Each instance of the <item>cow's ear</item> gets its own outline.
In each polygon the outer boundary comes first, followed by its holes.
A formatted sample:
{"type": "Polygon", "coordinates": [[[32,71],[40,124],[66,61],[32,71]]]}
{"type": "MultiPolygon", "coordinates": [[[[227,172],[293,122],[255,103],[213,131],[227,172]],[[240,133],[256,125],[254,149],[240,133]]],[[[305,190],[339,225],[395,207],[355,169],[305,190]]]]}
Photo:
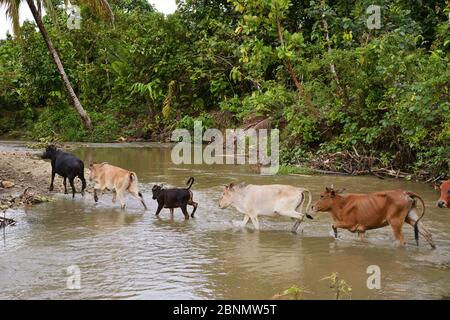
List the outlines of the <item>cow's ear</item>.
{"type": "Polygon", "coordinates": [[[235,185],[234,183],[230,183],[229,185],[229,189],[233,189],[235,185]]]}
{"type": "Polygon", "coordinates": [[[340,188],[342,189],[336,190],[336,194],[340,194],[344,192],[345,192],[346,189],[344,188],[340,188]]]}
{"type": "Polygon", "coordinates": [[[336,195],[336,191],[332,190],[331,189],[330,196],[331,194],[331,198],[334,198],[336,195]]]}
{"type": "Polygon", "coordinates": [[[328,187],[326,187],[326,192],[329,193],[331,192],[331,189],[328,187]]]}

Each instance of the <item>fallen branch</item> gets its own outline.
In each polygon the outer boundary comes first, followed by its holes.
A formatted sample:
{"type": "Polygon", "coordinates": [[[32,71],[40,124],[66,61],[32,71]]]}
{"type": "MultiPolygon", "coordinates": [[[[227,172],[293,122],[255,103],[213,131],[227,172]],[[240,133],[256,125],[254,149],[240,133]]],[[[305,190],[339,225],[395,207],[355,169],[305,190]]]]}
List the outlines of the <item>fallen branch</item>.
{"type": "MultiPolygon", "coordinates": [[[[14,225],[16,224],[16,221],[12,219],[8,218],[4,217],[0,217],[0,228],[4,228],[9,225],[13,226],[14,225]]],[[[4,215],[5,215],[6,211],[4,211],[4,215]]]]}
{"type": "Polygon", "coordinates": [[[26,205],[31,205],[46,202],[50,202],[51,200],[52,199],[44,196],[36,195],[27,191],[30,189],[31,189],[31,187],[27,187],[19,198],[20,198],[21,202],[26,205]]]}
{"type": "MultiPolygon", "coordinates": [[[[353,152],[347,151],[332,153],[318,155],[311,163],[312,167],[317,170],[327,174],[334,174],[338,173],[352,175],[373,175],[381,179],[388,177],[410,179],[413,175],[407,172],[404,172],[399,169],[381,167],[382,163],[379,158],[371,156],[360,155],[354,147],[353,152]]],[[[429,177],[429,172],[421,172],[415,175],[418,179],[425,180],[429,177]]]]}

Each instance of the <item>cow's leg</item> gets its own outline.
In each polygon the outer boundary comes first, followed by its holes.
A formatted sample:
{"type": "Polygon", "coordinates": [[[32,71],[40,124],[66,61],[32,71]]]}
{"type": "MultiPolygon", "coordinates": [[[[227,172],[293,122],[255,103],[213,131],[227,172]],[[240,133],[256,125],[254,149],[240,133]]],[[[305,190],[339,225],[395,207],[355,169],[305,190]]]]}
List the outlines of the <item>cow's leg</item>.
{"type": "Polygon", "coordinates": [[[122,190],[116,190],[118,199],[119,199],[119,202],[121,206],[121,209],[124,210],[125,208],[124,191],[122,190]]]}
{"type": "Polygon", "coordinates": [[[98,202],[99,198],[99,196],[102,196],[104,192],[105,188],[103,187],[104,188],[99,187],[98,189],[94,186],[94,201],[97,202],[98,202]],[[98,196],[97,191],[98,190],[99,190],[100,194],[98,196]]]}
{"type": "Polygon", "coordinates": [[[402,227],[403,223],[404,222],[399,219],[391,219],[389,222],[390,225],[392,229],[394,237],[398,246],[404,246],[405,244],[404,237],[402,231],[402,227]]]}
{"type": "Polygon", "coordinates": [[[157,216],[158,216],[163,208],[164,205],[161,203],[159,203],[158,206],[157,210],[155,214],[157,216]]]}
{"type": "Polygon", "coordinates": [[[303,218],[301,219],[297,219],[293,226],[291,230],[292,233],[296,233],[300,225],[303,220],[303,218]]]}
{"type": "MultiPolygon", "coordinates": [[[[433,249],[436,248],[436,247],[432,239],[432,236],[430,232],[426,229],[421,221],[417,222],[417,226],[419,233],[423,236],[433,249]]],[[[414,211],[410,211],[408,215],[405,220],[405,222],[409,224],[414,228],[416,224],[417,219],[418,219],[417,215],[414,211]]]]}
{"type": "Polygon", "coordinates": [[[260,229],[259,222],[257,216],[250,216],[250,218],[256,230],[259,230],[260,229]]]}
{"type": "Polygon", "coordinates": [[[354,231],[352,229],[352,233],[353,232],[357,232],[358,234],[359,239],[360,241],[364,241],[365,237],[366,227],[363,226],[358,224],[355,229],[354,231]]]}
{"type": "Polygon", "coordinates": [[[365,232],[361,231],[358,231],[358,236],[360,241],[364,241],[365,237],[365,232]]]}
{"type": "Polygon", "coordinates": [[[333,223],[332,228],[334,235],[334,236],[337,240],[338,236],[338,232],[337,227],[336,228],[334,224],[333,223]]]}
{"type": "Polygon", "coordinates": [[[339,237],[338,236],[338,234],[337,229],[339,228],[346,229],[350,230],[355,227],[354,224],[355,223],[351,223],[342,221],[335,221],[332,226],[332,227],[334,234],[335,238],[339,237]]]}
{"type": "Polygon", "coordinates": [[[72,191],[73,199],[75,196],[75,191],[76,193],[74,182],[74,178],[76,177],[72,176],[67,177],[69,178],[69,182],[72,189],[72,191]]]}
{"type": "Polygon", "coordinates": [[[68,194],[67,187],[67,177],[64,177],[63,183],[64,185],[64,193],[67,194],[68,194]]]}
{"type": "Polygon", "coordinates": [[[194,218],[194,215],[197,209],[198,205],[198,203],[193,201],[192,199],[193,198],[189,199],[188,204],[194,207],[194,208],[191,214],[191,217],[194,218]]]}
{"type": "Polygon", "coordinates": [[[250,218],[248,215],[245,215],[241,223],[241,227],[245,227],[248,222],[250,218]]]}
{"type": "Polygon", "coordinates": [[[180,207],[185,217],[185,220],[189,220],[189,214],[187,210],[187,204],[183,204],[185,205],[181,205],[180,207]]]}
{"type": "Polygon", "coordinates": [[[51,182],[50,186],[49,191],[53,191],[54,189],[54,180],[56,172],[54,168],[53,167],[52,165],[51,181],[51,182]]]}
{"type": "Polygon", "coordinates": [[[134,197],[139,200],[144,207],[145,210],[147,210],[147,207],[144,201],[144,199],[141,193],[139,192],[130,192],[130,194],[134,197]]]}
{"type": "Polygon", "coordinates": [[[115,203],[116,201],[117,193],[115,189],[113,189],[112,202],[115,203]]]}
{"type": "Polygon", "coordinates": [[[84,177],[84,174],[82,173],[81,172],[78,176],[79,180],[80,179],[82,183],[81,195],[84,197],[85,193],[86,185],[86,181],[84,177]]]}
{"type": "Polygon", "coordinates": [[[169,208],[170,212],[170,219],[173,220],[174,218],[174,208],[169,208]]]}

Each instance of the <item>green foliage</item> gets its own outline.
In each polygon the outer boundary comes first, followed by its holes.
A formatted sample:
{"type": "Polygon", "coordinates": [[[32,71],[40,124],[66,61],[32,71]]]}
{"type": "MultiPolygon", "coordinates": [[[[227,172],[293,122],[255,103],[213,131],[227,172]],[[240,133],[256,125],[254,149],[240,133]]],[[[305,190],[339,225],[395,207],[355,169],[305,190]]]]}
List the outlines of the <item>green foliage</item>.
{"type": "Polygon", "coordinates": [[[42,39],[32,23],[24,23],[21,42],[10,38],[0,42],[0,133],[20,131],[33,138],[57,138],[63,140],[111,141],[123,136],[150,139],[167,139],[174,128],[193,129],[194,120],[201,120],[204,127],[246,124],[256,117],[270,119],[273,125],[281,129],[282,163],[288,165],[304,165],[318,153],[356,150],[361,154],[377,157],[384,166],[414,172],[427,171],[433,176],[448,177],[450,153],[450,30],[447,17],[449,10],[442,1],[380,0],[382,29],[369,30],[366,25],[367,18],[366,9],[373,1],[274,0],[252,1],[228,0],[186,0],[179,3],[177,13],[167,16],[157,12],[145,1],[111,0],[115,17],[115,28],[83,5],[81,30],[66,30],[67,15],[61,8],[54,11],[56,19],[44,18],[44,23],[60,55],[74,89],[93,121],[94,131],[88,134],[83,130],[78,117],[68,105],[63,86],[42,39]]]}
{"type": "Polygon", "coordinates": [[[311,293],[310,291],[304,288],[296,286],[292,286],[292,287],[285,289],[281,294],[277,294],[271,299],[277,299],[286,298],[290,300],[300,300],[303,295],[306,294],[311,293]]]}
{"type": "Polygon", "coordinates": [[[205,130],[215,127],[214,122],[214,121],[209,114],[204,113],[197,117],[185,116],[177,123],[176,127],[180,129],[187,129],[192,132],[194,131],[194,126],[196,121],[202,122],[201,123],[202,129],[205,130]]]}

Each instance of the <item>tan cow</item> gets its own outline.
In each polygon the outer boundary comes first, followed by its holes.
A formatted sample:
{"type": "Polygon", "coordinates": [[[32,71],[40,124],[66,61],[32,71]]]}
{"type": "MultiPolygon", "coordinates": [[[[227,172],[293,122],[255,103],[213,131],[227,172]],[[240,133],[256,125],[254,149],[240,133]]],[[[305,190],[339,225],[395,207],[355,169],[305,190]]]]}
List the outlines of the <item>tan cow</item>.
{"type": "Polygon", "coordinates": [[[116,202],[116,194],[123,210],[125,207],[125,200],[124,202],[125,191],[127,191],[134,197],[140,200],[146,211],[147,207],[141,194],[138,189],[138,181],[136,173],[105,163],[98,164],[94,163],[89,166],[90,172],[90,181],[95,181],[94,192],[94,199],[96,203],[98,200],[96,189],[100,190],[100,197],[106,189],[114,191],[112,200],[114,204],[116,202]]]}
{"type": "Polygon", "coordinates": [[[341,194],[343,191],[327,187],[324,193],[321,194],[320,199],[313,206],[313,211],[331,212],[334,222],[332,227],[336,238],[338,228],[348,229],[351,232],[358,232],[361,238],[362,238],[366,230],[375,229],[390,225],[393,231],[394,237],[399,245],[405,245],[402,229],[403,223],[406,222],[414,227],[416,242],[418,246],[418,232],[422,235],[433,248],[435,248],[431,234],[424,226],[421,220],[425,212],[425,206],[422,198],[413,192],[398,190],[385,191],[368,194],[341,194]],[[416,199],[419,199],[422,204],[423,210],[419,218],[416,213],[416,199]]]}

